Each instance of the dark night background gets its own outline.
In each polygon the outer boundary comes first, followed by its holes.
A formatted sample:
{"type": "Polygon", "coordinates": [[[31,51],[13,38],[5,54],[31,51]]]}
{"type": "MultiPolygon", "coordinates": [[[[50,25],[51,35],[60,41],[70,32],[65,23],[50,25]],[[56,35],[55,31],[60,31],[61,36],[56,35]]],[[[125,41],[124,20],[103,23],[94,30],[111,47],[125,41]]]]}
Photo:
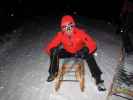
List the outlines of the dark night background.
{"type": "Polygon", "coordinates": [[[63,1],[55,0],[57,1],[50,0],[46,1],[36,0],[17,0],[11,1],[13,0],[8,1],[6,0],[2,3],[3,8],[1,8],[1,15],[7,16],[9,13],[13,13],[17,16],[31,16],[40,15],[57,14],[61,14],[66,12],[67,13],[73,13],[71,12],[75,11],[79,14],[84,15],[91,17],[94,16],[92,17],[100,16],[98,17],[105,16],[109,16],[114,15],[116,16],[120,11],[121,5],[122,7],[123,0],[112,0],[108,1],[100,0],[61,0],[63,1]]]}
{"type": "Polygon", "coordinates": [[[0,17],[1,15],[0,24],[1,29],[0,27],[1,32],[6,32],[4,31],[10,30],[18,26],[24,21],[22,20],[34,18],[37,16],[54,16],[58,18],[58,17],[63,15],[66,14],[74,14],[80,16],[85,16],[91,18],[95,18],[108,20],[112,20],[116,22],[120,14],[122,6],[124,2],[124,0],[59,0],[46,0],[48,1],[42,0],[5,0],[2,2],[1,0],[0,17]]]}

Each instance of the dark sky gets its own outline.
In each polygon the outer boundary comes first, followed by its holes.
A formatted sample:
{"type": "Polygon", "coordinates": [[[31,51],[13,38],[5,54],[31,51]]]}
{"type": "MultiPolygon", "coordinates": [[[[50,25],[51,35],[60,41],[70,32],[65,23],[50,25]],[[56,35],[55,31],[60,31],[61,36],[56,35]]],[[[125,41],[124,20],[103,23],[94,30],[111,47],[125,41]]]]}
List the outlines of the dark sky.
{"type": "Polygon", "coordinates": [[[123,0],[4,0],[4,3],[1,3],[4,8],[2,10],[2,6],[0,9],[1,12],[4,9],[5,14],[6,13],[15,13],[15,15],[20,16],[26,15],[25,16],[39,15],[56,14],[68,13],[78,12],[76,13],[80,15],[91,16],[111,16],[119,14],[121,5],[123,0]]]}
{"type": "Polygon", "coordinates": [[[46,2],[38,0],[35,1],[35,0],[27,2],[29,0],[23,0],[22,4],[23,2],[23,6],[24,5],[27,7],[31,6],[33,8],[38,9],[40,8],[40,11],[48,11],[55,10],[55,9],[60,11],[60,10],[64,11],[65,10],[75,10],[77,11],[89,13],[89,12],[92,13],[92,12],[95,13],[107,13],[111,12],[109,13],[115,12],[119,10],[120,2],[121,1],[123,0],[47,0],[46,2]],[[39,7],[37,7],[38,5],[39,7]]]}
{"type": "Polygon", "coordinates": [[[85,16],[93,18],[101,18],[101,17],[105,19],[109,17],[114,18],[119,15],[121,6],[123,1],[124,0],[0,0],[0,17],[2,17],[0,20],[1,24],[0,25],[3,26],[7,27],[8,23],[12,23],[17,22],[16,19],[21,17],[23,18],[31,16],[47,16],[47,15],[61,16],[64,14],[74,14],[74,12],[76,12],[78,16],[85,16]],[[12,15],[15,17],[8,17],[12,15]]]}

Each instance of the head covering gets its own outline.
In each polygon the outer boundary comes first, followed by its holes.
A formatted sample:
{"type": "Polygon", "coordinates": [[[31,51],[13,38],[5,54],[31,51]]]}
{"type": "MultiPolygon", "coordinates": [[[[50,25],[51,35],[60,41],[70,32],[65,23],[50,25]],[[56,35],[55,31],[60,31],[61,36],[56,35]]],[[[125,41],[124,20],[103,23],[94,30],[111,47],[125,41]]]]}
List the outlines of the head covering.
{"type": "Polygon", "coordinates": [[[66,15],[62,17],[61,22],[61,26],[60,24],[61,27],[65,26],[69,24],[71,24],[75,25],[75,22],[72,16],[68,15],[66,15]]]}

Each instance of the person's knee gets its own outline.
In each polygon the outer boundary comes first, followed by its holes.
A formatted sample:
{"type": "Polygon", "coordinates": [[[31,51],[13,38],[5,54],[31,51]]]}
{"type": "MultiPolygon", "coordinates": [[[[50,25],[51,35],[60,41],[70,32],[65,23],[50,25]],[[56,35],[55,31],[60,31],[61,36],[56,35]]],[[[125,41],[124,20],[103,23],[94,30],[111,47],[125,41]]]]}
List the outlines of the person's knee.
{"type": "Polygon", "coordinates": [[[87,47],[83,47],[80,52],[77,53],[77,56],[78,54],[81,58],[85,58],[86,59],[88,57],[89,53],[89,51],[87,47]]]}
{"type": "Polygon", "coordinates": [[[89,53],[89,49],[87,47],[83,47],[82,51],[83,51],[84,54],[88,54],[89,53]]]}
{"type": "Polygon", "coordinates": [[[55,47],[50,50],[50,51],[52,55],[57,55],[59,51],[58,48],[59,47],[55,47]]]}

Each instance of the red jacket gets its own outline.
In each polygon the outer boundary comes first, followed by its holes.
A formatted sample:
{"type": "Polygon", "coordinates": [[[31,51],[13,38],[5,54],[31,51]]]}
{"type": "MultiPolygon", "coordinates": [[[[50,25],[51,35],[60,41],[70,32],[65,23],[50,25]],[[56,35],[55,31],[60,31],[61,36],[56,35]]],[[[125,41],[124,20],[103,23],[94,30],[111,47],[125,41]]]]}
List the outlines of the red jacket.
{"type": "Polygon", "coordinates": [[[77,28],[76,29],[75,27],[74,32],[70,40],[69,37],[65,34],[62,32],[58,32],[56,35],[48,45],[45,49],[44,47],[44,51],[48,53],[50,56],[50,49],[55,47],[59,45],[61,43],[62,43],[65,50],[71,53],[75,53],[79,50],[84,46],[88,47],[89,51],[90,54],[94,52],[96,49],[96,42],[90,37],[92,36],[90,36],[85,32],[77,28]]]}

